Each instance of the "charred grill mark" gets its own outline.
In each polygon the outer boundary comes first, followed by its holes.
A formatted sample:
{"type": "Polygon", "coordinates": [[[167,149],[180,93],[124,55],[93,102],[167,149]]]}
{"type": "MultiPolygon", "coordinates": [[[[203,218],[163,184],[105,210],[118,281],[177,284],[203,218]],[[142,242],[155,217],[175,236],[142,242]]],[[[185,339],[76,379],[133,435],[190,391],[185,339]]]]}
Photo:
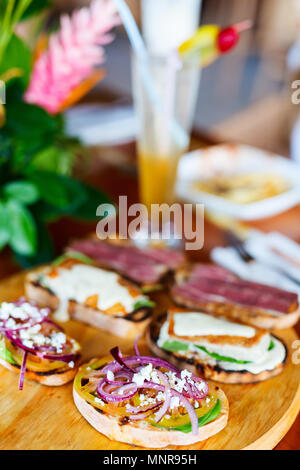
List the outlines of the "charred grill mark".
{"type": "Polygon", "coordinates": [[[149,307],[145,307],[137,309],[130,313],[125,316],[117,316],[114,318],[121,318],[125,320],[137,323],[143,321],[151,316],[152,312],[152,309],[149,307]]]}
{"type": "Polygon", "coordinates": [[[129,417],[125,416],[123,418],[122,416],[119,420],[119,425],[121,426],[125,425],[129,423],[129,417]]]}

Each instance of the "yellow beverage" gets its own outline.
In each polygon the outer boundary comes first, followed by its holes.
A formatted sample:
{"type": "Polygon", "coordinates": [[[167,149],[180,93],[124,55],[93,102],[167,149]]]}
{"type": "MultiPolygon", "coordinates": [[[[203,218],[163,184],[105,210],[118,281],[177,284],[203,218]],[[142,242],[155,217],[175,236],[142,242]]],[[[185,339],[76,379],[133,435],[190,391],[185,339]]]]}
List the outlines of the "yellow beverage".
{"type": "Polygon", "coordinates": [[[166,155],[154,153],[140,149],[138,153],[139,186],[140,198],[141,202],[146,205],[149,211],[151,208],[151,204],[160,204],[165,203],[172,204],[174,201],[174,191],[176,179],[177,167],[180,154],[166,155]]]}

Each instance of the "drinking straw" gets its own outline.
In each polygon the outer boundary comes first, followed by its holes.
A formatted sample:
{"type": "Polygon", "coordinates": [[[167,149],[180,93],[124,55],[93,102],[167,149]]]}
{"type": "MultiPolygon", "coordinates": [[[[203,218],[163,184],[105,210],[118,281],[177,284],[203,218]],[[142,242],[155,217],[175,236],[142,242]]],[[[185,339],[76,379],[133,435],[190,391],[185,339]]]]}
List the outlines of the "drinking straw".
{"type": "MultiPolygon", "coordinates": [[[[148,53],[142,37],[137,25],[131,12],[124,0],[114,0],[133,49],[137,57],[137,61],[140,68],[141,74],[144,84],[146,90],[154,108],[156,108],[158,112],[163,112],[162,105],[154,84],[150,71],[148,61],[148,53]]],[[[186,147],[188,143],[188,138],[187,134],[179,124],[173,119],[171,125],[171,129],[173,137],[181,147],[186,147]]]]}

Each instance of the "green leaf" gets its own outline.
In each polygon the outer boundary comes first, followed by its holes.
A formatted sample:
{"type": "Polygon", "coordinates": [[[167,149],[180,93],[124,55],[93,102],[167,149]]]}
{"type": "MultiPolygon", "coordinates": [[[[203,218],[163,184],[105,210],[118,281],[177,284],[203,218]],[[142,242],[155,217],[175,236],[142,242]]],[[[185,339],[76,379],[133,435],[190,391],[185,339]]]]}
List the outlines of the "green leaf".
{"type": "Polygon", "coordinates": [[[37,229],[37,251],[35,255],[31,256],[26,256],[15,253],[15,257],[18,263],[27,269],[33,266],[39,265],[48,262],[52,260],[54,256],[54,249],[52,240],[46,227],[44,223],[39,218],[35,218],[35,222],[37,229]]]}
{"type": "MultiPolygon", "coordinates": [[[[205,347],[197,345],[193,345],[197,348],[201,350],[210,356],[218,361],[235,363],[240,364],[248,364],[252,362],[250,361],[241,361],[230,357],[224,356],[222,356],[218,354],[213,352],[209,352],[205,347]]],[[[188,343],[184,343],[179,341],[167,341],[162,345],[163,349],[165,349],[169,351],[184,351],[188,350],[189,346],[188,343]]]]}
{"type": "Polygon", "coordinates": [[[88,220],[95,220],[100,217],[96,215],[97,207],[101,204],[111,204],[110,200],[105,194],[98,190],[88,185],[81,183],[82,188],[83,187],[87,197],[85,201],[77,208],[76,213],[74,211],[74,215],[76,218],[88,220]]]}
{"type": "Polygon", "coordinates": [[[87,198],[87,195],[84,186],[79,182],[69,177],[51,172],[37,170],[39,171],[30,171],[28,174],[29,179],[34,182],[38,189],[42,199],[49,204],[60,209],[61,215],[68,214],[73,214],[79,206],[85,202],[87,198]]]}
{"type": "Polygon", "coordinates": [[[82,262],[88,264],[93,265],[95,264],[93,260],[85,255],[82,254],[82,253],[75,251],[71,250],[66,253],[62,255],[55,259],[52,263],[53,266],[57,266],[58,265],[64,261],[68,259],[74,259],[82,262]]]}
{"type": "Polygon", "coordinates": [[[31,165],[35,167],[40,170],[44,170],[66,175],[70,175],[73,165],[75,157],[74,153],[68,149],[63,149],[53,146],[51,146],[41,150],[31,161],[31,165]]]}
{"type": "Polygon", "coordinates": [[[0,358],[12,364],[16,364],[16,363],[13,358],[9,350],[6,349],[2,341],[0,341],[0,358]]]}
{"type": "Polygon", "coordinates": [[[7,213],[5,205],[0,201],[0,250],[6,245],[9,239],[9,230],[7,217],[7,213]]]}
{"type": "Polygon", "coordinates": [[[8,217],[9,233],[9,244],[14,251],[20,254],[28,256],[35,254],[37,247],[37,239],[36,226],[33,217],[28,209],[15,200],[8,200],[6,207],[8,217]]]}
{"type": "MultiPolygon", "coordinates": [[[[25,11],[22,16],[22,20],[26,19],[34,15],[39,13],[50,6],[51,6],[51,4],[50,0],[31,0],[30,4],[25,11]]],[[[18,0],[17,4],[18,2],[21,0],[18,0]]]]}
{"type": "Polygon", "coordinates": [[[31,204],[37,201],[39,197],[39,193],[36,186],[32,183],[28,181],[23,181],[19,180],[21,181],[16,181],[6,184],[3,189],[5,196],[12,199],[16,199],[20,202],[24,204],[31,204]]]}
{"type": "Polygon", "coordinates": [[[271,338],[270,344],[268,350],[269,351],[271,351],[273,348],[274,350],[275,344],[274,342],[271,338]]]}
{"type": "Polygon", "coordinates": [[[134,310],[136,310],[140,308],[147,307],[151,307],[151,308],[155,307],[156,303],[148,299],[138,300],[134,305],[134,310]]]}
{"type": "Polygon", "coordinates": [[[6,124],[4,128],[6,130],[14,137],[16,136],[23,141],[26,139],[25,143],[32,145],[37,140],[45,139],[50,137],[58,131],[58,121],[47,113],[43,108],[20,101],[15,101],[6,106],[6,124]]]}
{"type": "Polygon", "coordinates": [[[204,347],[202,346],[195,345],[195,347],[203,351],[211,357],[217,360],[218,361],[235,363],[240,364],[248,364],[252,362],[250,361],[242,361],[229,357],[220,355],[216,353],[210,352],[204,347]]]}
{"type": "MultiPolygon", "coordinates": [[[[217,402],[214,407],[205,414],[204,415],[199,417],[198,420],[198,427],[201,427],[216,419],[220,413],[221,409],[221,403],[219,399],[218,398],[217,402]]],[[[154,426],[165,429],[178,431],[186,433],[190,433],[192,429],[192,426],[190,422],[184,425],[175,427],[171,427],[163,426],[158,423],[159,424],[151,424],[154,426]]]]}
{"type": "Polygon", "coordinates": [[[19,68],[23,70],[23,75],[18,79],[22,85],[24,90],[27,86],[29,80],[31,68],[31,54],[29,49],[25,43],[17,35],[13,34],[4,53],[4,55],[0,63],[0,75],[9,70],[13,68],[19,68]]]}
{"type": "Polygon", "coordinates": [[[164,349],[171,352],[176,351],[184,351],[189,349],[189,347],[188,343],[184,343],[177,341],[165,341],[162,347],[164,349]]]}
{"type": "MultiPolygon", "coordinates": [[[[203,416],[199,417],[198,422],[198,427],[201,427],[216,419],[220,413],[221,409],[221,404],[220,400],[217,400],[217,402],[215,406],[203,416]]],[[[186,433],[190,433],[192,429],[191,423],[184,424],[186,425],[175,427],[174,430],[180,431],[186,433]]]]}

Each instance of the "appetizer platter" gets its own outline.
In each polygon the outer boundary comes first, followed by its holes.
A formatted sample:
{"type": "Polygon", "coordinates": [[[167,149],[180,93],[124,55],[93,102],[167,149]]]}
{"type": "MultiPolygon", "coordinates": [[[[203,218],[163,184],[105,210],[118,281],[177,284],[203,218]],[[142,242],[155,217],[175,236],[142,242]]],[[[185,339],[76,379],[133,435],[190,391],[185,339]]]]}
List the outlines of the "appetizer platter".
{"type": "Polygon", "coordinates": [[[16,275],[0,283],[1,381],[0,423],[4,431],[0,440],[2,449],[128,449],[132,448],[205,449],[272,449],[291,426],[300,408],[300,370],[293,358],[296,353],[293,348],[298,336],[291,327],[299,319],[298,300],[293,293],[272,291],[271,296],[279,307],[270,306],[270,293],[267,286],[251,283],[241,285],[241,279],[223,268],[212,265],[187,265],[182,257],[164,250],[145,255],[153,269],[151,283],[143,274],[139,251],[123,244],[103,243],[88,239],[71,245],[64,255],[50,265],[31,272],[16,275]],[[195,301],[193,284],[195,280],[201,302],[195,301]],[[213,302],[216,286],[222,289],[222,297],[218,291],[218,302],[213,302]],[[140,273],[139,283],[134,281],[134,265],[140,273]],[[235,286],[240,290],[240,298],[236,297],[235,286]],[[137,260],[129,262],[128,253],[137,260]],[[255,289],[257,302],[252,302],[255,289]],[[278,329],[273,332],[274,320],[278,329]]]}

